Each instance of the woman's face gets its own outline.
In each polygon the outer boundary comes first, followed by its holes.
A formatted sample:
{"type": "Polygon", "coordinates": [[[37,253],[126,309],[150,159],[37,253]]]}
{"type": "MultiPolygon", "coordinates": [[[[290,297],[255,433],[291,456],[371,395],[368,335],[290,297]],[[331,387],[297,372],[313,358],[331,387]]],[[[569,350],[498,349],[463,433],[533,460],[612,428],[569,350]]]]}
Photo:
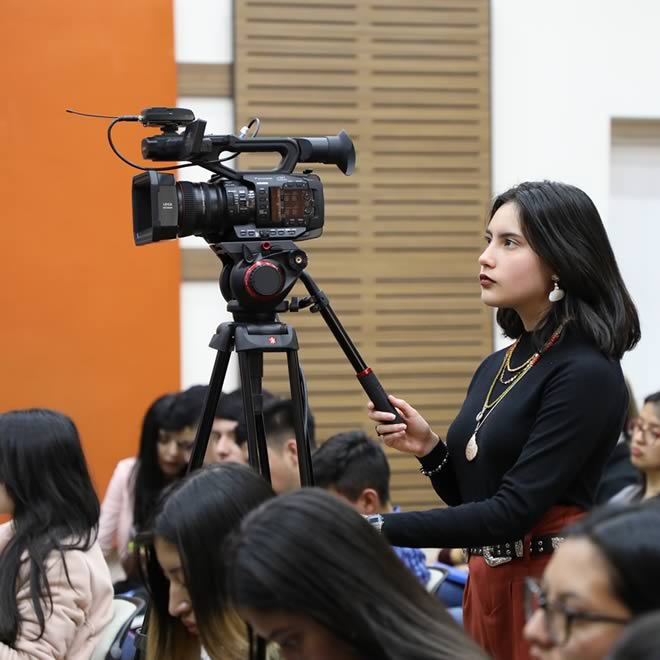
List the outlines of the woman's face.
{"type": "Polygon", "coordinates": [[[277,643],[280,647],[285,660],[359,660],[356,652],[345,642],[337,637],[309,616],[295,614],[283,611],[265,611],[252,608],[241,608],[238,613],[253,629],[261,638],[277,643]]]}
{"type": "Polygon", "coordinates": [[[177,546],[166,541],[159,537],[155,537],[154,546],[157,558],[163,572],[170,583],[168,609],[170,616],[178,618],[191,635],[198,635],[196,620],[191,601],[186,585],[182,563],[177,546]]]}
{"type": "Polygon", "coordinates": [[[658,405],[651,403],[647,403],[642,408],[639,416],[633,424],[633,430],[631,438],[631,460],[634,465],[643,472],[660,471],[660,418],[658,414],[658,405]]]}
{"type": "Polygon", "coordinates": [[[528,331],[542,318],[549,306],[548,295],[553,288],[552,273],[531,247],[524,237],[520,224],[518,207],[514,202],[508,202],[500,207],[493,216],[486,231],[486,248],[479,258],[481,294],[482,301],[488,306],[500,308],[511,308],[517,311],[528,331]]]}
{"type": "Polygon", "coordinates": [[[172,479],[178,476],[181,472],[184,466],[189,462],[194,444],[196,430],[192,427],[187,427],[181,430],[173,431],[160,430],[157,445],[157,454],[159,467],[167,478],[172,479]]]}
{"type": "Polygon", "coordinates": [[[531,658],[547,660],[602,660],[622,631],[623,624],[592,619],[602,617],[627,621],[632,614],[613,592],[607,561],[591,542],[583,538],[568,538],[557,550],[546,568],[542,582],[547,604],[546,609],[537,608],[524,627],[524,635],[531,645],[531,658]],[[580,614],[587,614],[592,620],[580,618],[580,614]]]}

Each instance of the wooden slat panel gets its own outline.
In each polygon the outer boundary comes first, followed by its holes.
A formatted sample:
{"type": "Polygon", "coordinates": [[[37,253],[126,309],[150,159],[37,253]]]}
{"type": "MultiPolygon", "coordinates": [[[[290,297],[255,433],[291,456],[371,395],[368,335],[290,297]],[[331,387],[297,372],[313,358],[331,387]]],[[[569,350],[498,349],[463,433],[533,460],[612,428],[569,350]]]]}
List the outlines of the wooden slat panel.
{"type": "MultiPolygon", "coordinates": [[[[408,398],[443,434],[461,405],[473,371],[491,347],[491,313],[480,305],[477,272],[490,196],[489,9],[488,0],[338,0],[242,0],[234,3],[236,24],[234,93],[237,121],[256,115],[262,119],[262,134],[287,136],[332,135],[345,128],[355,141],[359,166],[349,180],[331,166],[311,165],[325,182],[326,222],[322,238],[299,244],[310,255],[309,271],[330,298],[332,306],[363,355],[390,391],[408,398]]],[[[346,360],[319,315],[304,313],[283,317],[296,327],[300,342],[300,356],[308,384],[310,404],[316,416],[318,440],[351,427],[374,431],[365,414],[366,400],[346,360]]],[[[392,469],[393,500],[409,509],[442,505],[426,480],[418,475],[416,459],[387,450],[392,469]]],[[[280,392],[289,391],[284,361],[267,359],[265,386],[280,392]]],[[[258,155],[241,161],[241,168],[259,168],[266,159],[258,155]]],[[[297,284],[294,295],[306,295],[297,284]]]]}

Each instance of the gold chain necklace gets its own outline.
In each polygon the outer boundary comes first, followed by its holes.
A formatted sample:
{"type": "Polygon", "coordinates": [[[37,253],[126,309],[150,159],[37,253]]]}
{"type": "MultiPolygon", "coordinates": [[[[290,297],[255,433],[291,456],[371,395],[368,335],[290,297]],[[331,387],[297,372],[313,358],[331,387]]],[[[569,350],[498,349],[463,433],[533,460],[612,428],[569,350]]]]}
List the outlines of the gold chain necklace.
{"type": "Polygon", "coordinates": [[[518,368],[519,372],[514,378],[508,381],[508,386],[494,401],[490,401],[495,385],[502,375],[508,360],[510,360],[510,355],[518,344],[518,340],[509,348],[496,375],[492,382],[487,394],[483,407],[476,417],[476,427],[466,446],[465,451],[466,459],[470,462],[476,458],[478,452],[477,435],[479,430],[483,425],[490,414],[511,390],[538,361],[542,355],[558,340],[563,329],[563,322],[550,338],[541,351],[536,353],[520,367],[518,368]]]}

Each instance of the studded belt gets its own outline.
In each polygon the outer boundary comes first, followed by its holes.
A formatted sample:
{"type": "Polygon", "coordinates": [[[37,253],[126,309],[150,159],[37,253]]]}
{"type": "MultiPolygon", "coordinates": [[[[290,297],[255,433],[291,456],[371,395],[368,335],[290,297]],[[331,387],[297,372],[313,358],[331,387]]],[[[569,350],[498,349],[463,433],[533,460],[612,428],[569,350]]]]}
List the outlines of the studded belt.
{"type": "MultiPolygon", "coordinates": [[[[466,548],[465,552],[468,558],[473,555],[483,556],[486,563],[490,566],[497,566],[511,561],[514,559],[520,559],[524,557],[525,553],[525,541],[521,539],[515,541],[507,542],[495,545],[466,548]]],[[[528,543],[527,551],[530,556],[535,556],[547,554],[552,554],[563,540],[564,537],[554,535],[532,536],[528,543]]]]}

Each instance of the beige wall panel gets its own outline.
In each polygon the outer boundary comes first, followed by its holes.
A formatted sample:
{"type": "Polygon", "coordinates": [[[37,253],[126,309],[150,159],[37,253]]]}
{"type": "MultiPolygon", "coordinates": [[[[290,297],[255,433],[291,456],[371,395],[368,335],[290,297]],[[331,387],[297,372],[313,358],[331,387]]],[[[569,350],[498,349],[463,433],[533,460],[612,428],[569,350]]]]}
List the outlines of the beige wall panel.
{"type": "MultiPolygon", "coordinates": [[[[236,50],[233,81],[237,123],[259,115],[264,135],[305,136],[334,134],[347,129],[357,146],[358,166],[352,178],[344,178],[334,167],[309,164],[323,179],[326,197],[326,220],[323,238],[299,243],[310,257],[309,271],[329,297],[334,309],[369,364],[389,391],[409,399],[442,434],[457,412],[474,369],[492,347],[490,313],[480,304],[477,261],[490,199],[490,81],[489,4],[487,0],[433,0],[344,2],[264,0],[235,2],[236,50]]],[[[346,429],[361,428],[374,433],[365,415],[366,399],[349,365],[320,316],[305,311],[283,317],[299,331],[300,356],[308,384],[310,404],[316,416],[318,441],[346,429]]],[[[389,453],[393,474],[393,500],[409,509],[437,506],[437,498],[412,457],[389,453]]],[[[288,390],[283,360],[266,358],[265,385],[281,393],[288,390]]],[[[196,266],[184,259],[184,273],[218,272],[208,254],[196,266]]],[[[273,161],[258,155],[241,161],[241,168],[272,167],[273,161]]],[[[306,295],[303,286],[296,286],[294,295],[306,295]]]]}

